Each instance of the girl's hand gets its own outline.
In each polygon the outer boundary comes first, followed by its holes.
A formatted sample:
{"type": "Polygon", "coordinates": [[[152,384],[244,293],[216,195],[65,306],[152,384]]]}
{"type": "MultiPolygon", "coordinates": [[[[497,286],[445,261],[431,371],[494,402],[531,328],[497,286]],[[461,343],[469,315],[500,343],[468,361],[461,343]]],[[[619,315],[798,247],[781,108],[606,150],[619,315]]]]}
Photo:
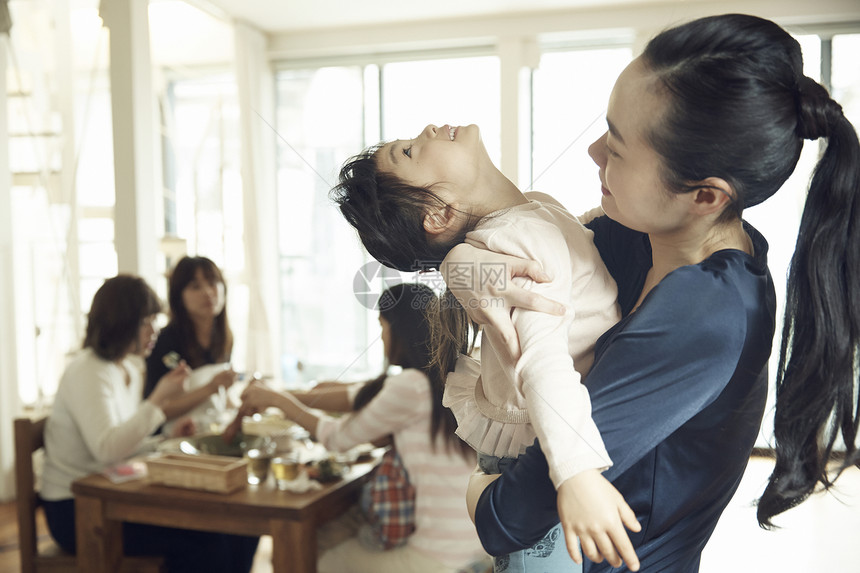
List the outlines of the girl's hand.
{"type": "Polygon", "coordinates": [[[266,386],[261,382],[255,381],[248,386],[242,394],[242,404],[239,409],[239,416],[247,416],[264,410],[269,407],[275,407],[280,409],[286,418],[300,425],[313,434],[315,434],[319,416],[307,408],[294,396],[289,392],[278,392],[266,386]]]}
{"type": "Polygon", "coordinates": [[[150,402],[163,409],[163,406],[172,399],[184,392],[184,383],[190,374],[190,368],[183,359],[178,366],[165,374],[159,381],[148,398],[150,402]]]}
{"type": "Polygon", "coordinates": [[[562,316],[566,310],[562,304],[517,286],[512,279],[516,277],[527,277],[537,282],[546,282],[553,280],[541,268],[537,262],[492,252],[463,243],[451,249],[439,267],[448,287],[463,306],[472,320],[479,324],[491,327],[488,331],[505,347],[512,358],[517,358],[520,353],[519,342],[510,315],[513,306],[562,316]]]}
{"type": "Polygon", "coordinates": [[[578,536],[584,554],[593,562],[598,563],[605,559],[614,567],[620,567],[623,561],[631,571],[638,571],[640,564],[624,526],[637,533],[641,528],[634,513],[614,486],[600,474],[599,470],[593,469],[582,472],[563,482],[558,490],[558,509],[567,542],[568,551],[577,564],[583,560],[576,542],[578,536]]]}
{"type": "Polygon", "coordinates": [[[242,403],[240,407],[240,412],[244,415],[248,416],[258,412],[261,412],[272,406],[278,406],[284,395],[271,389],[262,382],[255,380],[249,384],[241,394],[242,403]]]}

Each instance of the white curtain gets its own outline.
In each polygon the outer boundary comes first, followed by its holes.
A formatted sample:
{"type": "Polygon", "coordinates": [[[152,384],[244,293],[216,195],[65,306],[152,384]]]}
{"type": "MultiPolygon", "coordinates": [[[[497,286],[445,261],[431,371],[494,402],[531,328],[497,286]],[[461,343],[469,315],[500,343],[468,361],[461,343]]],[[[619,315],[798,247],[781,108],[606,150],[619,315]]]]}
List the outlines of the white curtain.
{"type": "Polygon", "coordinates": [[[267,39],[261,31],[243,22],[235,22],[235,61],[240,113],[241,165],[244,217],[245,270],[249,293],[247,368],[280,378],[280,310],[275,153],[276,134],[274,128],[274,84],[273,75],[266,54],[267,39]]]}
{"type": "Polygon", "coordinates": [[[0,39],[0,109],[4,110],[0,117],[0,500],[7,501],[14,497],[14,443],[13,420],[22,410],[18,390],[18,382],[20,375],[18,350],[23,332],[19,326],[22,318],[20,308],[16,304],[16,294],[18,290],[18,272],[23,270],[16,262],[20,257],[20,246],[15,243],[15,227],[13,213],[14,206],[11,191],[11,177],[9,161],[8,133],[6,69],[9,35],[1,34],[0,39]]]}

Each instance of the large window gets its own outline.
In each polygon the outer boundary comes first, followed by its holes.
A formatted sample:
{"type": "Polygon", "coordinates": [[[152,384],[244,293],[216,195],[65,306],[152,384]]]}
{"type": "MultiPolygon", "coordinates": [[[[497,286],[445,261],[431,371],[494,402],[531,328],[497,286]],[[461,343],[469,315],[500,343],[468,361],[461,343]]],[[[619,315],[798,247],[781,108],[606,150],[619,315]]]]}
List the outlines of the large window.
{"type": "Polygon", "coordinates": [[[475,124],[481,128],[482,139],[492,160],[498,165],[501,147],[500,123],[499,64],[498,57],[481,57],[392,63],[382,67],[382,132],[384,140],[413,138],[428,124],[457,126],[475,124]]]}
{"type": "Polygon", "coordinates": [[[338,170],[346,159],[382,139],[408,138],[417,135],[426,124],[479,124],[491,157],[499,160],[498,59],[493,56],[455,59],[410,61],[376,65],[280,71],[277,81],[278,111],[278,186],[284,345],[283,376],[287,385],[299,385],[310,380],[356,378],[378,374],[384,363],[373,297],[389,282],[411,278],[380,267],[366,256],[354,232],[329,199],[329,192],[336,183],[338,170]]]}
{"type": "Polygon", "coordinates": [[[373,342],[365,309],[359,307],[353,293],[352,278],[365,259],[353,235],[329,200],[328,193],[336,181],[337,169],[341,161],[364,147],[363,127],[364,75],[361,67],[331,67],[312,70],[292,70],[281,73],[277,79],[278,195],[281,292],[283,304],[281,320],[283,345],[282,368],[285,384],[294,385],[310,379],[335,379],[352,366],[358,373],[368,370],[370,363],[379,366],[381,343],[365,352],[373,342]]]}
{"type": "MultiPolygon", "coordinates": [[[[159,119],[162,125],[162,174],[164,230],[160,248],[164,271],[169,272],[182,255],[204,256],[213,260],[223,272],[228,288],[227,312],[234,338],[232,358],[235,369],[255,368],[245,363],[247,352],[248,298],[248,279],[245,272],[243,193],[240,167],[239,111],[234,75],[223,71],[184,76],[174,74],[168,80],[161,100],[159,119]]],[[[166,301],[167,280],[153,285],[166,301]]]]}
{"type": "Polygon", "coordinates": [[[96,10],[72,9],[70,17],[73,24],[70,40],[78,49],[58,46],[62,34],[54,34],[49,5],[17,2],[9,6],[13,23],[8,40],[8,91],[9,162],[12,175],[12,213],[17,251],[15,277],[23,333],[18,342],[18,394],[25,405],[42,405],[53,396],[69,352],[81,347],[85,311],[103,278],[116,273],[117,265],[113,242],[113,160],[110,95],[106,74],[100,70],[82,74],[58,72],[87,68],[107,49],[96,10]]]}
{"type": "Polygon", "coordinates": [[[860,66],[857,62],[857,55],[860,51],[860,33],[836,35],[830,40],[831,56],[831,72],[830,83],[832,95],[842,106],[845,114],[855,127],[860,126],[860,66]]]}
{"type": "Polygon", "coordinates": [[[605,114],[609,95],[619,74],[631,60],[632,49],[626,47],[582,49],[546,52],[541,56],[539,68],[533,73],[533,132],[530,174],[527,189],[551,194],[572,212],[578,214],[598,205],[600,201],[599,183],[596,166],[587,154],[587,147],[606,130],[605,114]]]}

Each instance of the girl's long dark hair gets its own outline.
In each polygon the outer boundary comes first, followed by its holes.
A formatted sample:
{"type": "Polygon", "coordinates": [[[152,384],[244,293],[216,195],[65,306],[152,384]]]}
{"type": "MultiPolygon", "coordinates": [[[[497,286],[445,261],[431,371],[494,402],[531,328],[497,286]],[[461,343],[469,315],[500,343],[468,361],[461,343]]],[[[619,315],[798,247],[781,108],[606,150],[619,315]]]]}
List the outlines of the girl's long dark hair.
{"type": "Polygon", "coordinates": [[[168,286],[168,300],[170,311],[169,323],[178,331],[182,346],[181,355],[191,368],[196,368],[206,364],[205,355],[207,350],[215,363],[229,361],[232,352],[233,335],[229,325],[226,302],[220,314],[215,317],[210,347],[206,349],[202,348],[196,336],[191,318],[182,300],[182,291],[194,280],[198,268],[202,271],[203,275],[210,284],[223,283],[226,297],[227,289],[222,273],[212,260],[201,256],[192,257],[184,256],[175,266],[170,276],[168,286]]]}
{"type": "Polygon", "coordinates": [[[788,278],[786,307],[776,382],[774,437],[776,465],[758,505],[758,522],[764,527],[772,527],[770,518],[804,501],[819,483],[828,488],[834,482],[826,468],[839,436],[846,447],[845,456],[835,475],[860,460],[856,442],[858,423],[858,357],[860,346],[860,145],[855,130],[822,85],[804,75],[799,43],[775,23],[752,16],[732,14],[700,19],[661,33],[650,42],[642,56],[647,67],[656,75],[658,88],[669,99],[665,113],[646,137],[664,160],[664,179],[674,192],[692,192],[695,182],[718,176],[731,184],[737,196],[726,217],[739,216],[744,206],[756,205],[775,193],[794,170],[805,139],[825,139],[826,146],[812,177],[788,278]]]}
{"type": "MultiPolygon", "coordinates": [[[[403,283],[387,288],[379,298],[379,313],[389,323],[391,337],[388,357],[390,364],[422,371],[427,377],[430,385],[432,406],[430,436],[434,449],[440,439],[447,450],[457,452],[467,459],[471,459],[474,451],[455,435],[457,425],[453,413],[441,404],[447,372],[443,373],[432,365],[433,350],[431,337],[433,314],[438,303],[438,297],[430,287],[419,283],[403,283]]],[[[356,397],[354,407],[358,407],[369,400],[384,385],[384,375],[365,385],[356,397]]]]}

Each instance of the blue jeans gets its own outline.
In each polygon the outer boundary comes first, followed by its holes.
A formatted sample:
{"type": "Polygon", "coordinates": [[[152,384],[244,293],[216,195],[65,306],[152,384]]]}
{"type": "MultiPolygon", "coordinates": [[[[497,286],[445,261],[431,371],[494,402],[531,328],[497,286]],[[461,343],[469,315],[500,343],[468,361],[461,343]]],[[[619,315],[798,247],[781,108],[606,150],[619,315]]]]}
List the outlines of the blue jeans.
{"type": "MultiPolygon", "coordinates": [[[[561,524],[557,524],[537,543],[532,547],[502,556],[494,557],[494,573],[582,573],[582,566],[574,562],[568,553],[561,524]]],[[[491,474],[501,473],[516,463],[516,458],[504,458],[478,453],[478,466],[484,473],[491,474]]]]}

